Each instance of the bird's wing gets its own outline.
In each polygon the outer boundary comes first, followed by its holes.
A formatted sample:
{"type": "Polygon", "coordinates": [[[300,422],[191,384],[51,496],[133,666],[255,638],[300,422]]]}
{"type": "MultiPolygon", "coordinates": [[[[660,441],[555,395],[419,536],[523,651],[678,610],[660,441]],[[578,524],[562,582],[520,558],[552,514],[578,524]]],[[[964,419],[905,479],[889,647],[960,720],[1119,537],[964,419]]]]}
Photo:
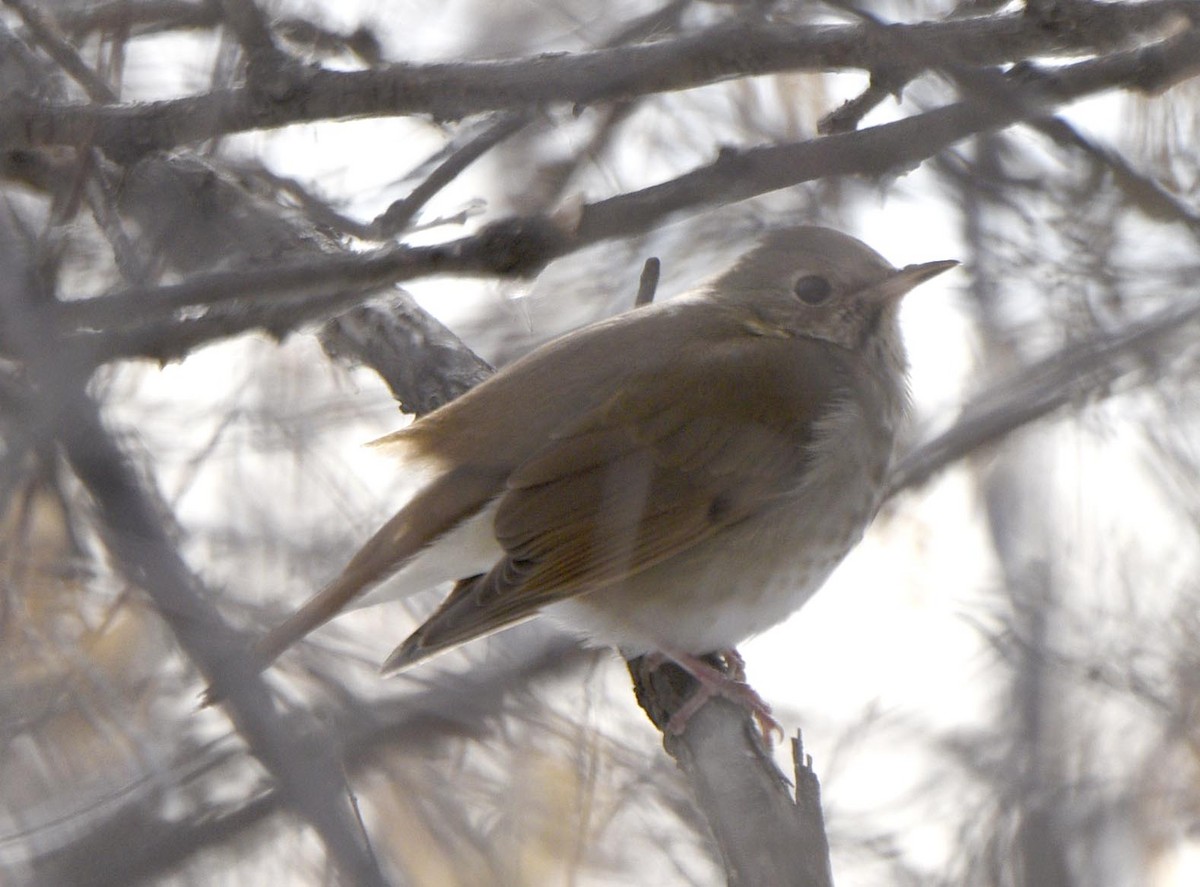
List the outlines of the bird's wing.
{"type": "Polygon", "coordinates": [[[707,348],[681,352],[668,371],[635,376],[616,394],[562,431],[511,473],[496,512],[495,532],[506,554],[489,573],[459,585],[432,617],[389,657],[384,670],[396,670],[442,650],[525,619],[550,603],[601,588],[653,566],[755,513],[799,484],[819,418],[835,399],[847,397],[852,383],[837,347],[812,340],[777,337],[746,337],[707,348]]]}

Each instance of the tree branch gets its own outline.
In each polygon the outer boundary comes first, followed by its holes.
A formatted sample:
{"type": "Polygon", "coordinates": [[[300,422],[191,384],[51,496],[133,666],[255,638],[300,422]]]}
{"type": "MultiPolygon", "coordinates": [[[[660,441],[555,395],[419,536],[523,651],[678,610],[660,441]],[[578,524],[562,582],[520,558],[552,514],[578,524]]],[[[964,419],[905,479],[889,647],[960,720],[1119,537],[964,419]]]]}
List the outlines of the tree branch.
{"type": "Polygon", "coordinates": [[[459,339],[439,322],[420,309],[407,293],[399,290],[384,303],[357,307],[334,318],[322,330],[319,338],[329,356],[344,362],[365,364],[375,371],[388,385],[393,395],[406,412],[422,415],[453,399],[492,374],[492,367],[465,347],[459,339]]]}
{"type": "Polygon", "coordinates": [[[949,465],[1071,402],[1089,396],[1113,394],[1113,383],[1142,364],[1125,359],[1160,345],[1162,341],[1200,320],[1200,304],[1175,304],[1117,330],[1074,343],[990,387],[963,408],[959,419],[951,428],[914,449],[897,461],[890,475],[887,497],[921,484],[949,465]]]}
{"type": "MultiPolygon", "coordinates": [[[[340,71],[293,66],[275,82],[269,96],[253,84],[192,97],[134,105],[62,105],[11,98],[0,102],[0,148],[14,149],[61,144],[94,144],[115,160],[130,161],[150,152],[231,133],[307,122],[369,116],[428,114],[445,121],[493,110],[522,110],[549,103],[590,104],[690,88],[731,78],[789,71],[876,70],[894,53],[893,39],[875,27],[860,25],[814,27],[732,21],[669,40],[584,52],[491,62],[422,65],[398,64],[364,71],[340,71]]],[[[942,49],[949,60],[962,59],[976,65],[999,64],[1042,54],[1088,54],[1125,45],[1138,35],[1159,33],[1196,9],[1180,0],[1158,0],[1130,5],[1071,3],[1068,13],[1051,25],[1021,14],[887,27],[886,31],[911,34],[942,49]]]]}
{"type": "Polygon", "coordinates": [[[778,887],[832,887],[828,844],[819,799],[819,785],[797,740],[794,750],[799,781],[795,793],[776,765],[753,717],[745,708],[718,696],[709,699],[691,716],[682,734],[673,734],[668,727],[674,714],[698,688],[697,682],[674,663],[649,664],[644,656],[627,663],[640,705],[663,734],[663,746],[684,773],[711,828],[723,858],[729,885],[774,885],[778,887]]]}
{"type": "Polygon", "coordinates": [[[1042,116],[1055,105],[1121,86],[1158,90],[1200,72],[1200,29],[1192,29],[1158,44],[1031,75],[1022,72],[1023,99],[994,106],[962,102],[863,130],[803,142],[722,153],[715,162],[671,181],[583,206],[576,228],[569,232],[548,218],[513,218],[494,223],[475,236],[430,247],[398,247],[295,264],[199,274],[174,285],[132,288],[109,295],[63,302],[58,318],[64,325],[97,329],[126,326],[130,318],[147,319],[185,308],[249,298],[259,301],[316,296],[329,289],[374,288],[435,273],[529,275],[563,254],[601,240],[642,233],[673,214],[715,204],[733,202],[814,179],[849,174],[880,175],[910,168],[967,136],[1007,126],[1025,117],[1042,116]]]}

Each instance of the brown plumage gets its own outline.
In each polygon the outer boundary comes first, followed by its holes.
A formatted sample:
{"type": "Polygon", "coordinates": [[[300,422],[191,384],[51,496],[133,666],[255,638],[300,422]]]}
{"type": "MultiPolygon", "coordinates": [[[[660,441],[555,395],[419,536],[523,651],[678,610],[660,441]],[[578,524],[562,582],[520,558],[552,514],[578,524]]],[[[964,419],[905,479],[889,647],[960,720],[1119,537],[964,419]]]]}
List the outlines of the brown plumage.
{"type": "Polygon", "coordinates": [[[955,264],[941,261],[898,271],[855,239],[823,228],[797,228],[776,232],[712,285],[676,300],[632,311],[569,334],[530,353],[452,403],[377,443],[404,461],[432,468],[432,479],[365,545],[333,582],[263,640],[264,662],[363,596],[366,591],[409,563],[447,563],[439,578],[462,578],[440,608],[389,657],[384,669],[393,670],[545,611],[586,636],[633,654],[655,650],[700,654],[727,647],[783,618],[806,600],[860,536],[877,507],[898,424],[906,408],[905,363],[896,320],[899,298],[910,288],[955,264]]]}

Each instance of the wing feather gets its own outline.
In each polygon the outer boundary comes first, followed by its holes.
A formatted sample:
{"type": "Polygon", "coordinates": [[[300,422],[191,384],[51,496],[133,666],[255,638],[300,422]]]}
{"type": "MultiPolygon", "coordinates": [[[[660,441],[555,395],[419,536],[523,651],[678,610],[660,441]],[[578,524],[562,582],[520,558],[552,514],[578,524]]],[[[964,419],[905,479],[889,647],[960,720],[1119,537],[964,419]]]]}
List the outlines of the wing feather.
{"type": "Polygon", "coordinates": [[[836,398],[849,396],[854,383],[849,365],[834,346],[811,340],[749,337],[714,348],[684,352],[670,371],[634,377],[614,396],[563,428],[511,473],[496,512],[495,532],[506,554],[489,573],[460,584],[435,613],[387,661],[387,670],[399,669],[442,650],[526,619],[548,604],[610,585],[662,562],[755,513],[800,483],[817,419],[836,398]]]}

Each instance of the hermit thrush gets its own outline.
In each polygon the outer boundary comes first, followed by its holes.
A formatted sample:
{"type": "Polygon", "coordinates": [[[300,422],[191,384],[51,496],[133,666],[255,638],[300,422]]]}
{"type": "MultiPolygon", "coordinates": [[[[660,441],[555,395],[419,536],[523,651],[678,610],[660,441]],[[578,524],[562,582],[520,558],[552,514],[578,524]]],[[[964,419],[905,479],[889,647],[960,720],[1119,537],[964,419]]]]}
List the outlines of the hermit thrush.
{"type": "Polygon", "coordinates": [[[460,580],[438,610],[390,655],[383,668],[390,672],[542,612],[590,640],[616,646],[628,657],[653,652],[689,657],[727,648],[781,620],[805,602],[862,535],[879,505],[896,434],[907,409],[906,360],[897,320],[899,301],[908,290],[957,264],[946,260],[897,269],[856,239],[824,228],[801,227],[773,232],[714,282],[691,293],[585,327],[540,347],[458,399],[375,444],[429,477],[413,498],[373,536],[329,585],[266,637],[260,647],[265,663],[343,609],[425,588],[445,580],[460,580]],[[398,581],[366,593],[394,573],[398,581]]]}

